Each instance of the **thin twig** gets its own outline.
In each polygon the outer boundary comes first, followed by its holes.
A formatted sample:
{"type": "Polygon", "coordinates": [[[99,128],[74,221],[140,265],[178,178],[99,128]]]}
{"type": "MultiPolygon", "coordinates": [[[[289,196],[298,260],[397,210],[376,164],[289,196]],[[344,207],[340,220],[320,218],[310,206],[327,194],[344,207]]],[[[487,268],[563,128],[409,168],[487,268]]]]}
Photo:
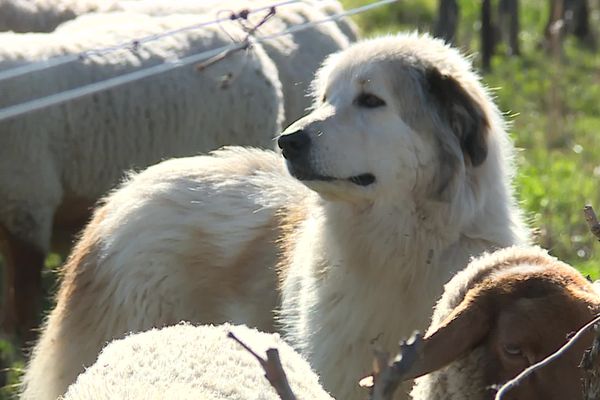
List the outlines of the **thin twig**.
{"type": "MultiPolygon", "coordinates": [[[[232,54],[239,51],[248,49],[252,46],[251,39],[257,29],[270,19],[276,12],[276,7],[271,7],[266,15],[256,24],[252,27],[248,27],[242,23],[243,18],[237,20],[241,25],[243,30],[247,31],[246,37],[236,47],[228,49],[196,65],[196,69],[200,71],[203,70],[212,65],[223,60],[232,54]]],[[[237,14],[241,15],[243,11],[237,14]]]]}
{"type": "Polygon", "coordinates": [[[375,357],[373,374],[362,379],[359,383],[360,386],[369,390],[369,400],[391,400],[400,384],[405,380],[407,373],[411,371],[416,359],[419,355],[419,350],[422,344],[422,335],[416,331],[409,340],[400,342],[400,350],[398,354],[390,364],[389,354],[376,348],[374,349],[375,357]]]}
{"type": "Polygon", "coordinates": [[[583,327],[577,331],[577,333],[564,345],[554,353],[537,363],[530,366],[521,372],[521,373],[511,380],[502,385],[498,392],[496,393],[495,400],[501,400],[506,393],[519,385],[534,372],[546,366],[562,356],[580,339],[593,327],[600,321],[600,315],[597,316],[583,327]]]}
{"type": "Polygon", "coordinates": [[[296,400],[296,397],[292,391],[281,363],[278,350],[274,348],[269,348],[266,352],[267,356],[266,360],[255,352],[247,345],[238,338],[237,338],[233,332],[228,332],[228,337],[233,339],[257,359],[265,372],[265,376],[273,388],[275,389],[281,400],[296,400]]]}
{"type": "Polygon", "coordinates": [[[595,325],[595,337],[591,348],[586,351],[579,366],[583,371],[583,400],[596,400],[600,398],[600,325],[595,325]]]}
{"type": "Polygon", "coordinates": [[[232,54],[237,52],[241,50],[245,50],[250,47],[250,43],[248,41],[244,41],[234,48],[230,48],[202,62],[196,65],[196,70],[201,71],[214,64],[221,61],[226,58],[232,54]]]}
{"type": "MultiPolygon", "coordinates": [[[[595,336],[591,348],[586,351],[579,366],[583,372],[583,400],[595,400],[600,398],[600,325],[595,325],[595,336]]],[[[585,219],[588,224],[590,230],[600,241],[600,223],[591,205],[586,205],[583,210],[585,219]]]]}
{"type": "Polygon", "coordinates": [[[600,223],[592,206],[590,205],[586,205],[583,210],[585,219],[588,224],[590,230],[600,241],[600,223]]]}

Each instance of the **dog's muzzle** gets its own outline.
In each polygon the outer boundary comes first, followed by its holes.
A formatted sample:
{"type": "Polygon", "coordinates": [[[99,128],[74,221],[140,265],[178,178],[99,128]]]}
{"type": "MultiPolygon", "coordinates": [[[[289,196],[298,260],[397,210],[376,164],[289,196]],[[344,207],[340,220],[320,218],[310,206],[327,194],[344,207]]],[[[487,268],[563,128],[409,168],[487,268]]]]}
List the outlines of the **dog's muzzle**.
{"type": "Polygon", "coordinates": [[[308,134],[303,130],[299,130],[292,133],[281,135],[278,140],[278,145],[282,151],[284,158],[289,161],[294,161],[306,157],[311,144],[311,140],[308,134]]]}
{"type": "Polygon", "coordinates": [[[278,145],[282,151],[282,155],[286,159],[289,172],[295,177],[300,180],[330,180],[332,179],[320,175],[312,169],[308,160],[311,144],[311,140],[308,134],[303,130],[299,130],[292,133],[281,135],[278,140],[278,145]]]}
{"type": "Polygon", "coordinates": [[[282,151],[282,153],[287,162],[288,169],[292,176],[302,181],[348,181],[359,186],[369,186],[377,180],[373,174],[367,173],[347,178],[339,178],[320,174],[313,169],[309,160],[309,156],[311,144],[311,139],[305,130],[297,130],[295,132],[281,135],[278,139],[278,145],[282,151]]]}

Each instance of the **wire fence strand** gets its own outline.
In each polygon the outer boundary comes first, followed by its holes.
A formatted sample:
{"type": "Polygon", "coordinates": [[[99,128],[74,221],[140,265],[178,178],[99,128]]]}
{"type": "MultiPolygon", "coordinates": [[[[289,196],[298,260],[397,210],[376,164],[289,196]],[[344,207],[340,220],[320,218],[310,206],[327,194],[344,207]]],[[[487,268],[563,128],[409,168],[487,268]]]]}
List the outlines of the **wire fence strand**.
{"type": "MultiPolygon", "coordinates": [[[[121,50],[128,49],[143,44],[188,31],[200,29],[209,26],[222,23],[233,19],[242,18],[241,13],[237,13],[235,18],[230,15],[168,31],[162,33],[149,35],[129,40],[115,45],[90,49],[74,54],[52,57],[46,60],[30,63],[22,66],[0,71],[0,82],[9,79],[24,75],[30,73],[52,68],[77,61],[92,55],[104,55],[121,50]]],[[[242,16],[247,17],[248,15],[268,10],[274,7],[276,8],[299,2],[303,0],[287,0],[282,2],[271,4],[248,10],[249,11],[242,16]]]]}
{"type": "MultiPolygon", "coordinates": [[[[176,61],[168,62],[90,84],[14,105],[0,109],[0,121],[66,102],[72,100],[119,86],[191,64],[197,63],[225,52],[232,53],[236,50],[240,50],[247,47],[249,43],[245,42],[236,43],[205,51],[182,58],[176,61]]],[[[306,29],[328,22],[335,21],[344,17],[364,12],[399,0],[379,0],[364,6],[354,8],[316,21],[295,25],[280,32],[266,36],[253,38],[252,43],[259,43],[306,29]]]]}

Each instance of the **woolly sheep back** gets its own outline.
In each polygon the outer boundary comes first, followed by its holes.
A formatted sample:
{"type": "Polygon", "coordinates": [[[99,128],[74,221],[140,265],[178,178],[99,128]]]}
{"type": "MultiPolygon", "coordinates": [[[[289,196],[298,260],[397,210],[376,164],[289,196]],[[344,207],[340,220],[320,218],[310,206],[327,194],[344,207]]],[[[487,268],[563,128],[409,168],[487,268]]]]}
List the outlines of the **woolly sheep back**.
{"type": "Polygon", "coordinates": [[[51,32],[61,23],[75,18],[80,15],[91,12],[109,9],[117,3],[110,0],[0,0],[0,31],[27,32],[51,32]]]}
{"type": "MultiPolygon", "coordinates": [[[[285,127],[304,115],[311,104],[311,100],[307,93],[315,72],[328,55],[348,47],[350,42],[356,40],[356,32],[351,22],[340,20],[321,24],[262,42],[262,46],[277,66],[284,94],[285,127]]],[[[251,2],[240,0],[215,1],[204,3],[199,3],[192,0],[177,0],[167,3],[161,0],[134,0],[120,3],[119,7],[128,11],[152,15],[164,15],[175,12],[182,13],[202,14],[209,19],[220,16],[216,10],[239,10],[250,7],[254,8],[274,4],[272,0],[255,0],[251,2]]],[[[336,1],[286,4],[277,8],[275,15],[259,28],[257,37],[277,34],[294,26],[325,19],[329,15],[335,14],[343,11],[342,6],[336,1]]],[[[231,33],[235,39],[242,40],[245,36],[235,35],[238,21],[222,22],[223,28],[231,33]]],[[[265,11],[250,15],[251,24],[259,22],[268,12],[265,11]]]]}
{"type": "Polygon", "coordinates": [[[268,334],[242,326],[234,326],[227,324],[216,326],[194,326],[187,324],[180,324],[175,326],[138,333],[110,343],[101,353],[96,363],[81,374],[65,395],[63,400],[156,399],[183,399],[275,400],[279,398],[264,376],[264,372],[257,360],[234,340],[227,337],[227,333],[231,331],[258,354],[264,357],[267,348],[277,348],[292,390],[301,399],[314,399],[331,400],[330,396],[321,388],[316,375],[310,368],[307,362],[276,334],[268,334]]]}

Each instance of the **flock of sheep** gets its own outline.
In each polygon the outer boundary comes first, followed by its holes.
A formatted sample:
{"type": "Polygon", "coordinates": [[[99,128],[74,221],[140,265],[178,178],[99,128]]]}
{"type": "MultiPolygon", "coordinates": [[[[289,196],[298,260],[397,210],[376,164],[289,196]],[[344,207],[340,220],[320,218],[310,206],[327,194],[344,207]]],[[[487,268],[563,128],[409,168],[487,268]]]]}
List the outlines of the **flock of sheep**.
{"type": "MultiPolygon", "coordinates": [[[[345,49],[357,39],[357,29],[349,20],[338,20],[253,45],[203,69],[182,68],[0,122],[0,245],[5,260],[3,330],[28,338],[36,322],[42,295],[40,274],[46,255],[54,248],[66,253],[73,235],[85,224],[96,201],[121,181],[125,170],[143,169],[166,158],[191,156],[232,144],[274,148],[274,138],[311,108],[310,85],[316,70],[329,54],[345,49]]],[[[532,361],[557,349],[571,332],[584,325],[600,311],[600,293],[582,274],[537,248],[511,247],[478,257],[448,282],[436,307],[419,356],[406,379],[417,378],[411,395],[414,400],[480,400],[490,398],[490,388],[515,376],[532,361]]],[[[2,80],[2,71],[106,47],[208,21],[219,16],[217,11],[264,7],[269,2],[166,0],[0,0],[0,31],[0,62],[0,108],[178,59],[244,39],[248,32],[236,21],[192,29],[108,52],[91,52],[66,64],[2,80]]],[[[332,399],[305,358],[276,335],[239,325],[195,326],[183,324],[136,333],[109,343],[64,395],[64,400],[122,399],[277,399],[254,357],[225,335],[231,330],[259,353],[273,346],[278,349],[292,389],[301,399],[332,399]]],[[[556,398],[573,399],[581,395],[577,365],[590,338],[506,397],[510,399],[556,398]]],[[[263,35],[275,34],[293,26],[326,18],[343,10],[336,0],[311,0],[278,7],[274,16],[257,31],[263,35]]],[[[39,371],[26,379],[44,381],[47,371],[39,371]]],[[[48,394],[29,392],[24,399],[48,398],[48,394]]],[[[247,23],[259,21],[264,9],[247,23]]]]}
{"type": "MultiPolygon", "coordinates": [[[[311,103],[306,94],[314,72],[328,54],[344,48],[356,38],[356,29],[350,22],[342,21],[337,24],[323,24],[253,46],[251,51],[236,53],[202,72],[181,68],[147,79],[26,115],[0,122],[0,226],[3,232],[6,279],[4,326],[9,331],[25,334],[35,325],[41,291],[41,271],[45,257],[52,247],[65,253],[73,236],[89,218],[89,210],[99,197],[117,184],[126,169],[140,169],[166,158],[187,156],[233,144],[273,148],[273,138],[286,126],[301,116],[311,103]]],[[[248,6],[246,2],[215,2],[149,0],[115,3],[104,13],[85,13],[106,7],[108,2],[0,0],[0,27],[17,32],[56,29],[49,33],[0,33],[0,71],[128,41],[216,19],[218,10],[239,9],[248,6]]],[[[143,44],[135,52],[127,49],[106,54],[92,54],[80,60],[0,82],[0,108],[77,87],[229,44],[232,37],[242,39],[246,34],[237,23],[231,22],[187,31],[143,44]]],[[[261,34],[277,33],[293,25],[321,19],[342,9],[337,2],[321,2],[316,6],[300,2],[281,7],[272,21],[261,28],[261,34]]],[[[268,3],[256,1],[255,8],[268,3]]]]}

